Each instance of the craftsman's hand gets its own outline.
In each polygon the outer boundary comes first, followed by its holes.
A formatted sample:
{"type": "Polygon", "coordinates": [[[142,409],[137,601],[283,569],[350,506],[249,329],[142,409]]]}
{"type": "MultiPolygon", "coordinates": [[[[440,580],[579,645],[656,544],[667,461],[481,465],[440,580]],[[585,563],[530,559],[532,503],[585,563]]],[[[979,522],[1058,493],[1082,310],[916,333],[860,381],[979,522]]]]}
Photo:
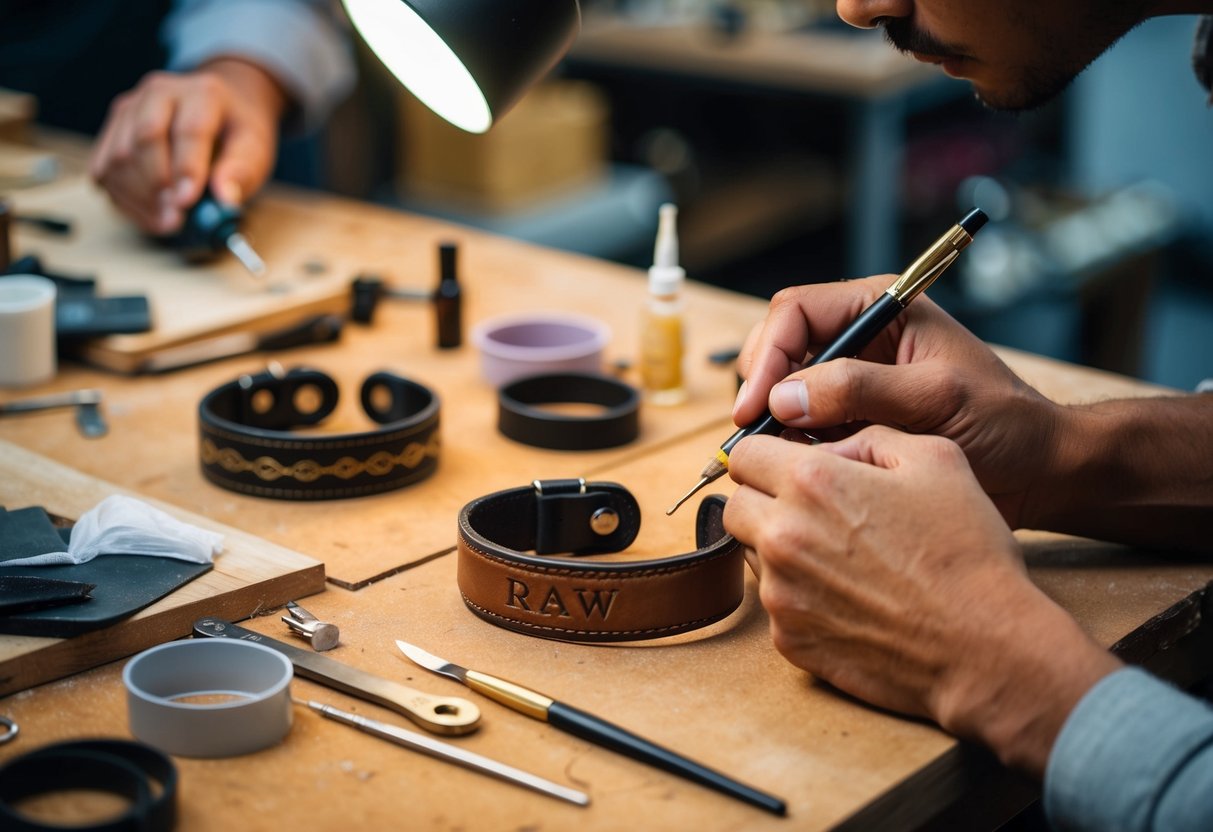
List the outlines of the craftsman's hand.
{"type": "Polygon", "coordinates": [[[1004,761],[1040,775],[1056,735],[1072,707],[1094,683],[1119,665],[1028,580],[1015,539],[977,482],[958,446],[949,440],[871,427],[838,442],[812,446],[761,435],[741,441],[731,453],[729,473],[741,486],[727,502],[725,528],[748,547],[747,557],[759,581],[761,602],[769,614],[774,645],[788,660],[848,693],[879,706],[935,720],[948,731],[989,744],[1004,761]]]}
{"type": "Polygon", "coordinates": [[[93,178],[107,190],[113,202],[145,231],[160,236],[179,230],[185,213],[199,198],[208,183],[218,200],[237,206],[262,186],[271,172],[277,149],[277,128],[288,99],[274,79],[258,66],[241,60],[223,58],[185,75],[153,71],[133,89],[114,99],[89,165],[93,178]]]}
{"type": "Polygon", "coordinates": [[[746,379],[733,413],[738,426],[754,421],[765,407],[783,424],[813,432],[842,425],[885,424],[915,433],[934,434],[952,439],[963,449],[978,479],[1013,528],[1021,525],[1023,501],[1038,479],[1047,475],[1062,409],[1025,384],[985,345],[926,297],[920,297],[856,359],[840,359],[802,370],[805,364],[886,290],[896,276],[886,275],[853,281],[803,286],[779,292],[772,301],[766,319],[752,332],[739,359],[739,370],[746,379]]]}

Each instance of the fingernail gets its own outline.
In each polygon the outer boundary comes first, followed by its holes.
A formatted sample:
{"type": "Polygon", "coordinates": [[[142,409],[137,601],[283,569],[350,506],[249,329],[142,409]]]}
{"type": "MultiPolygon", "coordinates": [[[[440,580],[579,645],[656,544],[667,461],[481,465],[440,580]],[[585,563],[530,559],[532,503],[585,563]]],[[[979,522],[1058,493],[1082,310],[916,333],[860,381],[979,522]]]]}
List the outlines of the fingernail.
{"type": "Polygon", "coordinates": [[[747,382],[743,381],[738,390],[733,408],[734,417],[746,396],[746,388],[747,382]]]}
{"type": "Polygon", "coordinates": [[[185,176],[177,181],[174,192],[175,200],[180,203],[185,203],[189,201],[193,198],[194,185],[192,180],[185,176]]]}
{"type": "Polygon", "coordinates": [[[785,421],[802,418],[808,415],[808,394],[807,387],[802,381],[784,381],[774,387],[771,393],[770,400],[771,411],[774,416],[781,421],[785,421]]]}
{"type": "Polygon", "coordinates": [[[226,180],[215,184],[214,188],[215,196],[219,201],[228,205],[239,205],[242,195],[240,186],[235,182],[230,180],[226,180]]]}
{"type": "Polygon", "coordinates": [[[160,232],[167,233],[174,231],[180,226],[181,220],[180,212],[175,206],[169,205],[164,205],[159,212],[157,220],[160,232]]]}

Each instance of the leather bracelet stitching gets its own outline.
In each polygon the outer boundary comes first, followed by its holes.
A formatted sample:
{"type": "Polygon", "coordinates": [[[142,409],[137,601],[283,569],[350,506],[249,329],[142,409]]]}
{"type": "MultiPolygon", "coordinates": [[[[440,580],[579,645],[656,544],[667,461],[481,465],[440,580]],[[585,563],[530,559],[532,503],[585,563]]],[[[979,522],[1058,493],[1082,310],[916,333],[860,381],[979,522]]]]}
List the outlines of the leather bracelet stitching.
{"type": "Polygon", "coordinates": [[[581,561],[580,555],[622,553],[631,543],[640,524],[640,509],[632,495],[618,483],[581,481],[571,480],[535,481],[531,487],[508,489],[471,501],[461,510],[458,529],[458,584],[463,603],[482,620],[523,634],[574,641],[607,642],[658,638],[691,631],[724,619],[737,609],[744,595],[742,545],[721,526],[722,498],[707,498],[697,514],[697,549],[680,554],[642,559],[581,561]]]}
{"type": "Polygon", "coordinates": [[[439,397],[426,386],[387,372],[378,372],[367,378],[362,387],[362,405],[368,416],[384,425],[379,429],[357,433],[293,438],[291,425],[317,423],[336,406],[337,384],[318,370],[295,369],[285,374],[277,367],[272,379],[244,377],[211,390],[199,406],[199,459],[204,476],[216,485],[247,495],[296,501],[337,499],[383,493],[419,482],[436,472],[441,446],[439,397]],[[318,385],[323,397],[318,408],[310,412],[297,410],[292,396],[310,385],[318,385]],[[267,410],[252,412],[253,395],[269,391],[276,397],[267,410]],[[386,388],[392,396],[391,406],[385,409],[369,397],[386,388]]]}
{"type": "Polygon", "coordinates": [[[542,625],[500,615],[484,608],[461,593],[466,605],[487,617],[507,623],[510,627],[521,626],[530,629],[581,635],[598,636],[616,636],[650,634],[674,631],[682,632],[704,626],[719,620],[731,613],[731,611],[719,616],[711,616],[659,627],[624,630],[598,630],[567,628],[542,625]]]}
{"type": "Polygon", "coordinates": [[[250,461],[234,448],[219,448],[208,438],[203,438],[201,445],[201,460],[207,464],[217,464],[231,473],[249,472],[263,480],[271,482],[284,477],[304,482],[311,482],[323,475],[332,475],[346,480],[365,472],[373,476],[386,476],[398,467],[415,469],[429,458],[437,459],[439,446],[438,436],[433,436],[425,443],[410,442],[398,455],[381,450],[364,460],[346,456],[327,466],[310,459],[299,460],[287,466],[272,457],[262,455],[250,461]]]}
{"type": "MultiPolygon", "coordinates": [[[[553,567],[542,564],[534,564],[504,557],[475,545],[464,536],[465,547],[471,552],[483,558],[508,567],[540,574],[567,577],[582,577],[592,579],[628,580],[638,578],[674,574],[699,568],[712,561],[731,556],[735,547],[727,546],[715,553],[699,556],[695,560],[676,564],[672,566],[639,570],[633,569],[622,572],[618,571],[598,570],[576,566],[553,567]]],[[[618,561],[622,565],[631,566],[627,561],[618,561]]]]}
{"type": "Polygon", "coordinates": [[[237,434],[209,424],[205,426],[207,433],[242,443],[267,448],[297,450],[326,450],[358,447],[406,438],[417,433],[422,433],[433,426],[433,421],[414,426],[391,433],[372,433],[368,435],[355,436],[343,441],[340,436],[334,437],[332,441],[317,442],[313,440],[267,439],[251,434],[237,434]]]}

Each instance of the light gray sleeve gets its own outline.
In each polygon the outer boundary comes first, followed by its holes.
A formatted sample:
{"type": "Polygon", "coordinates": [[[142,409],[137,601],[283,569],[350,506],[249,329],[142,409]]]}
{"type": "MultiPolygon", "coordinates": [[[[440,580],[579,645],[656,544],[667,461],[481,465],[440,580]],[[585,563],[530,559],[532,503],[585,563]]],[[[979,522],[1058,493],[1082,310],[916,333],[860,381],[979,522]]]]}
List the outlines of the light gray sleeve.
{"type": "Polygon", "coordinates": [[[1103,679],[1082,699],[1066,721],[1050,755],[1044,782],[1044,809],[1053,827],[1061,832],[1069,830],[1195,832],[1213,830],[1213,707],[1136,668],[1125,668],[1103,679]]]}
{"type": "Polygon", "coordinates": [[[239,56],[259,65],[277,78],[291,97],[295,106],[288,123],[288,130],[314,129],[351,90],[356,79],[349,26],[333,0],[175,0],[173,9],[160,30],[169,54],[168,69],[186,72],[218,56],[239,56]]]}

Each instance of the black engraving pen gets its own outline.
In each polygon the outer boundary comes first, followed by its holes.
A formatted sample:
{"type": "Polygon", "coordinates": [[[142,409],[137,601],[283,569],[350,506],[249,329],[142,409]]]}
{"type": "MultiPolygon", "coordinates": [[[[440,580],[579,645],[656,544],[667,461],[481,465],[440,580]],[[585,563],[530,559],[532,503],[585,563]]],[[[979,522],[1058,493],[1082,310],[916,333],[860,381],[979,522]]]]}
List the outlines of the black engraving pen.
{"type": "MultiPolygon", "coordinates": [[[[948,230],[907,268],[882,296],[861,313],[857,319],[826,348],[812,359],[807,367],[838,358],[855,356],[881,331],[888,325],[953,262],[987,220],[987,215],[974,207],[955,225],[948,230]]],[[[727,472],[730,452],[744,437],[759,434],[777,435],[785,428],[768,410],[755,421],[739,429],[722,444],[716,454],[701,471],[699,482],[665,513],[671,515],[697,492],[727,472]]]]}

